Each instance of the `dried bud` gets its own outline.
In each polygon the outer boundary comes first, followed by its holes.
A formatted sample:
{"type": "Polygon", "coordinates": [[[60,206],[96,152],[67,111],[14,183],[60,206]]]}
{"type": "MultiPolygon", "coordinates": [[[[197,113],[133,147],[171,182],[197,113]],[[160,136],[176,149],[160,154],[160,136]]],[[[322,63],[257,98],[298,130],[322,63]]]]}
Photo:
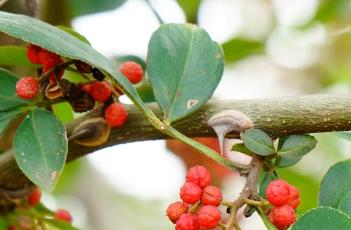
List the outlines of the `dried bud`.
{"type": "Polygon", "coordinates": [[[76,62],[75,60],[75,65],[78,71],[82,73],[91,73],[93,68],[88,64],[79,60],[77,60],[76,62]]]}
{"type": "Polygon", "coordinates": [[[70,98],[69,102],[70,102],[72,106],[74,111],[77,112],[85,112],[90,110],[94,108],[95,104],[95,101],[89,94],[85,93],[80,97],[76,98],[70,98]]]}
{"type": "Polygon", "coordinates": [[[101,81],[103,81],[105,77],[105,76],[99,69],[95,68],[92,69],[93,76],[96,80],[101,81]]]}
{"type": "Polygon", "coordinates": [[[45,97],[51,100],[58,98],[63,96],[63,93],[61,88],[57,81],[50,81],[46,87],[45,88],[45,97]]]}

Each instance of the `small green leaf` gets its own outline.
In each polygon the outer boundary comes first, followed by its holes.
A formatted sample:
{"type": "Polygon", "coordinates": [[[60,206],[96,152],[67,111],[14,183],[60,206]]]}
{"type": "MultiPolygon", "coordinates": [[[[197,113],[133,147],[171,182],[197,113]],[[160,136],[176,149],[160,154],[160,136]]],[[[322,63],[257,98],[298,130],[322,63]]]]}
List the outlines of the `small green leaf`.
{"type": "Polygon", "coordinates": [[[236,143],[238,144],[234,144],[231,149],[231,151],[237,151],[248,155],[252,155],[252,151],[251,151],[242,143],[236,143]]]}
{"type": "Polygon", "coordinates": [[[272,172],[265,172],[264,176],[261,182],[259,189],[259,195],[264,198],[266,198],[266,192],[265,192],[268,185],[271,181],[278,179],[278,177],[272,172]]]}
{"type": "Polygon", "coordinates": [[[244,143],[245,146],[251,151],[259,155],[264,156],[272,155],[276,153],[275,149],[274,148],[273,143],[270,137],[264,132],[260,130],[256,129],[248,129],[244,131],[244,132],[240,134],[241,138],[244,143]]]}
{"type": "Polygon", "coordinates": [[[14,118],[15,119],[18,115],[23,113],[29,109],[28,107],[19,107],[11,110],[3,111],[5,112],[0,112],[0,137],[5,132],[8,126],[14,118]]]}
{"type": "Polygon", "coordinates": [[[28,114],[17,130],[15,135],[13,147],[14,153],[18,166],[29,179],[35,184],[41,188],[50,191],[54,189],[64,167],[68,150],[68,145],[64,127],[61,122],[57,119],[53,113],[39,108],[36,108],[28,114]]]}
{"type": "Polygon", "coordinates": [[[223,56],[223,52],[220,46],[216,42],[212,41],[207,32],[197,26],[188,24],[167,24],[161,26],[152,36],[149,43],[147,59],[147,70],[154,92],[156,99],[164,113],[166,121],[171,122],[178,120],[188,115],[198,109],[211,97],[221,78],[224,66],[223,56]]]}
{"type": "Polygon", "coordinates": [[[342,131],[340,132],[335,132],[335,134],[341,138],[343,138],[343,139],[351,141],[351,132],[346,131],[342,131]]]}
{"type": "Polygon", "coordinates": [[[63,102],[61,103],[57,103],[52,106],[52,109],[55,114],[62,123],[65,124],[73,120],[74,118],[73,112],[74,114],[74,112],[71,105],[67,102],[63,102]]]}
{"type": "Polygon", "coordinates": [[[16,83],[18,79],[15,75],[5,69],[1,68],[0,69],[0,112],[8,110],[17,107],[30,104],[32,100],[23,100],[16,95],[16,83]]]}
{"type": "Polygon", "coordinates": [[[351,229],[351,218],[344,213],[338,210],[328,207],[317,207],[319,208],[312,209],[299,218],[297,222],[292,226],[291,230],[344,230],[351,229]]]}
{"type": "Polygon", "coordinates": [[[195,23],[197,20],[197,15],[198,9],[201,3],[201,0],[177,0],[178,4],[180,5],[184,12],[186,16],[187,20],[187,22],[195,23]]]}
{"type": "Polygon", "coordinates": [[[347,160],[338,163],[331,167],[326,174],[323,179],[321,183],[319,194],[318,205],[321,206],[329,206],[340,210],[350,215],[351,217],[351,179],[350,181],[351,173],[351,160],[347,160]]]}
{"type": "Polygon", "coordinates": [[[108,0],[69,0],[68,3],[68,7],[69,5],[70,12],[74,17],[89,14],[110,10],[117,8],[127,1],[125,0],[112,0],[114,1],[108,0]]]}
{"type": "Polygon", "coordinates": [[[278,150],[278,159],[276,165],[279,167],[288,167],[293,165],[300,161],[303,157],[305,155],[312,150],[316,146],[317,142],[317,140],[312,136],[305,134],[301,134],[303,135],[293,135],[280,138],[279,137],[278,150]]]}
{"type": "Polygon", "coordinates": [[[222,45],[224,51],[225,57],[225,61],[228,62],[235,62],[252,55],[257,54],[263,53],[264,51],[265,45],[261,42],[248,40],[237,38],[235,38],[227,42],[222,45]]]}
{"type": "Polygon", "coordinates": [[[89,45],[91,45],[91,44],[86,37],[82,35],[74,30],[72,28],[60,25],[58,26],[56,26],[60,29],[64,31],[77,38],[83,42],[89,45]]]}
{"type": "Polygon", "coordinates": [[[3,66],[7,65],[16,66],[33,67],[37,67],[37,65],[32,64],[28,59],[26,53],[26,48],[24,47],[16,46],[12,45],[9,45],[5,46],[0,46],[0,65],[3,66]]]}

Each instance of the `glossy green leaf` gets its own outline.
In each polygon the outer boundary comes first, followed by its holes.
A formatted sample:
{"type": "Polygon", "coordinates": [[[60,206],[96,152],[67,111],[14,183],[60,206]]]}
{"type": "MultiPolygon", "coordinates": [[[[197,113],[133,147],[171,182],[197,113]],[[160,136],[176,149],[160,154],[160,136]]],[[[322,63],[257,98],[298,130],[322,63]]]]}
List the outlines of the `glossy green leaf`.
{"type": "Polygon", "coordinates": [[[8,126],[11,122],[14,119],[20,114],[24,113],[24,112],[30,108],[26,107],[17,107],[19,108],[14,108],[14,109],[1,112],[0,113],[0,137],[5,132],[8,126]]]}
{"type": "Polygon", "coordinates": [[[180,5],[184,12],[186,16],[187,20],[187,22],[189,22],[193,23],[197,21],[197,15],[199,7],[201,3],[201,0],[177,0],[178,4],[180,5]]]}
{"type": "Polygon", "coordinates": [[[58,28],[36,19],[27,16],[8,13],[0,11],[0,31],[23,40],[34,44],[65,57],[82,61],[97,67],[109,74],[116,80],[123,90],[131,99],[136,105],[144,109],[144,111],[147,110],[132,84],[118,71],[115,63],[98,52],[87,44],[81,41],[77,38],[63,31],[58,28]]]}
{"type": "Polygon", "coordinates": [[[225,61],[228,62],[235,62],[247,57],[257,54],[262,54],[265,50],[265,45],[261,42],[242,39],[238,38],[236,38],[224,43],[222,46],[224,51],[225,57],[225,61]]]}
{"type": "Polygon", "coordinates": [[[303,135],[293,135],[280,138],[279,137],[278,150],[278,159],[276,165],[279,167],[287,167],[291,166],[295,164],[301,160],[305,154],[309,153],[315,147],[317,143],[317,141],[313,136],[305,134],[301,134],[303,135]]]}
{"type": "Polygon", "coordinates": [[[17,130],[15,135],[13,147],[14,153],[18,166],[27,177],[35,184],[41,188],[50,191],[54,189],[64,167],[68,150],[68,145],[65,130],[62,124],[53,113],[39,108],[35,108],[25,118],[17,130]]]}
{"type": "Polygon", "coordinates": [[[53,111],[60,121],[64,124],[65,124],[73,120],[74,118],[73,112],[74,114],[74,112],[71,105],[67,102],[61,102],[63,103],[58,103],[53,105],[52,108],[53,111]]]}
{"type": "Polygon", "coordinates": [[[152,36],[149,45],[147,59],[147,70],[154,92],[156,99],[164,113],[165,121],[172,122],[178,120],[188,115],[198,109],[211,97],[221,78],[224,66],[222,49],[216,42],[212,41],[207,32],[197,26],[188,24],[167,24],[161,26],[152,36]]]}
{"type": "Polygon", "coordinates": [[[234,144],[231,149],[231,151],[237,151],[248,155],[252,155],[252,151],[251,151],[242,143],[236,143],[238,144],[234,144]]]}
{"type": "Polygon", "coordinates": [[[79,16],[89,14],[96,13],[109,10],[113,10],[113,9],[117,8],[127,1],[125,0],[69,0],[68,2],[70,11],[73,16],[79,16]]]}
{"type": "Polygon", "coordinates": [[[318,202],[318,206],[329,206],[343,211],[351,216],[351,179],[350,181],[351,173],[351,160],[347,160],[338,163],[331,167],[326,174],[323,179],[321,183],[318,202]]]}
{"type": "Polygon", "coordinates": [[[260,130],[256,129],[248,129],[246,130],[240,134],[242,140],[245,146],[251,151],[259,155],[264,156],[272,155],[276,153],[275,149],[274,148],[273,143],[270,137],[264,132],[260,130]]]}
{"type": "Polygon", "coordinates": [[[91,44],[86,37],[77,32],[71,28],[69,27],[63,26],[59,25],[61,26],[56,26],[60,29],[64,31],[77,38],[83,42],[89,45],[91,45],[91,44]]]}
{"type": "Polygon", "coordinates": [[[26,48],[24,47],[16,46],[12,45],[9,45],[5,46],[0,46],[0,65],[3,66],[7,65],[16,66],[32,67],[36,67],[37,65],[32,64],[28,59],[26,53],[26,48]]]}
{"type": "Polygon", "coordinates": [[[299,218],[297,222],[293,226],[290,230],[344,230],[351,229],[351,218],[344,213],[338,210],[328,207],[321,207],[312,209],[299,218]]]}
{"type": "Polygon", "coordinates": [[[15,75],[5,69],[1,68],[0,69],[0,112],[8,110],[17,107],[30,104],[32,102],[29,100],[23,100],[16,95],[16,83],[18,79],[15,75]]]}
{"type": "Polygon", "coordinates": [[[278,179],[278,176],[276,175],[272,172],[266,172],[265,171],[264,176],[260,184],[259,191],[259,195],[264,198],[266,197],[266,196],[265,192],[267,187],[270,182],[276,179],[278,179]]]}

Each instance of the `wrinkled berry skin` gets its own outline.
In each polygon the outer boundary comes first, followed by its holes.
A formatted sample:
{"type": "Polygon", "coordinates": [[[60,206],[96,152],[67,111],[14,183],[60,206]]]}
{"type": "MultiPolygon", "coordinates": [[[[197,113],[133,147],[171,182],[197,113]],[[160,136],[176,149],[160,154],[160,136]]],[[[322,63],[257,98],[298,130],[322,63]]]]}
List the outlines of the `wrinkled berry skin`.
{"type": "Polygon", "coordinates": [[[143,69],[141,65],[133,61],[128,61],[123,63],[122,63],[119,68],[119,70],[132,84],[136,84],[140,82],[142,80],[144,72],[143,73],[143,69]]]}
{"type": "Polygon", "coordinates": [[[128,116],[127,110],[125,108],[122,104],[118,103],[113,103],[107,107],[105,111],[105,119],[109,126],[113,128],[117,128],[120,127],[127,122],[128,116]]]}
{"type": "Polygon", "coordinates": [[[289,185],[289,203],[287,203],[295,209],[299,206],[300,202],[299,196],[300,194],[299,190],[295,187],[291,185],[289,185]]]}
{"type": "Polygon", "coordinates": [[[200,227],[210,229],[216,227],[221,219],[221,214],[217,207],[210,205],[206,205],[202,207],[199,210],[197,214],[200,227]]]}
{"type": "Polygon", "coordinates": [[[296,221],[296,217],[295,210],[289,205],[285,205],[278,207],[274,207],[271,211],[269,215],[269,217],[271,221],[279,230],[283,230],[286,229],[292,224],[296,221]]]}
{"type": "Polygon", "coordinates": [[[290,198],[290,191],[289,184],[285,181],[280,179],[270,182],[266,189],[266,197],[269,202],[273,205],[276,206],[281,206],[288,203],[290,198]]]}
{"type": "Polygon", "coordinates": [[[180,198],[185,202],[189,204],[193,204],[200,200],[201,199],[202,189],[196,184],[191,182],[187,182],[181,187],[180,192],[180,198]]]}
{"type": "Polygon", "coordinates": [[[38,95],[39,89],[39,84],[38,80],[32,77],[22,77],[16,84],[16,93],[20,98],[27,99],[31,99],[38,95]]]}
{"type": "Polygon", "coordinates": [[[176,222],[182,214],[187,212],[189,207],[188,206],[187,204],[183,202],[178,201],[169,205],[166,212],[168,217],[171,221],[172,223],[176,223],[176,222]]]}
{"type": "Polygon", "coordinates": [[[41,51],[41,47],[37,46],[33,44],[29,44],[27,47],[26,53],[27,55],[28,60],[33,64],[41,64],[39,57],[39,52],[41,51]]]}
{"type": "Polygon", "coordinates": [[[186,214],[182,214],[176,223],[176,225],[175,229],[178,230],[199,230],[200,226],[199,228],[198,218],[194,215],[190,213],[184,213],[186,214]]]}
{"type": "Polygon", "coordinates": [[[211,181],[211,177],[210,172],[203,166],[199,166],[198,165],[191,167],[188,171],[186,176],[186,180],[187,182],[191,182],[197,184],[199,187],[204,188],[209,185],[210,185],[211,181]]]}
{"type": "Polygon", "coordinates": [[[72,223],[73,219],[69,211],[68,211],[64,209],[59,209],[54,213],[54,217],[57,219],[62,220],[69,223],[72,223]]]}
{"type": "Polygon", "coordinates": [[[107,101],[110,97],[112,93],[112,90],[110,84],[106,82],[102,82],[96,81],[98,82],[93,83],[90,89],[90,93],[91,95],[95,100],[99,102],[103,102],[107,101]]]}
{"type": "Polygon", "coordinates": [[[203,191],[201,198],[201,202],[206,205],[208,205],[219,206],[222,199],[222,193],[220,189],[218,187],[214,186],[208,186],[204,188],[203,191]]]}
{"type": "Polygon", "coordinates": [[[62,62],[60,56],[54,53],[44,49],[41,49],[39,53],[39,60],[41,64],[43,64],[44,68],[45,66],[47,70],[61,63],[62,62]]]}
{"type": "Polygon", "coordinates": [[[35,206],[40,203],[41,197],[41,191],[40,189],[36,187],[33,191],[28,197],[27,200],[29,205],[34,207],[35,206]]]}

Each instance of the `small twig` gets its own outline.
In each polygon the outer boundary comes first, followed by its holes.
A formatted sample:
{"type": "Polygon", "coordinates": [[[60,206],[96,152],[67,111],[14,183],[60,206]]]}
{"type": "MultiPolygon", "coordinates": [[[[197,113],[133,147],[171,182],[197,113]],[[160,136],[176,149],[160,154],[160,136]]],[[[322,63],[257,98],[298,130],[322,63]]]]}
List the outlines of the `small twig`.
{"type": "Polygon", "coordinates": [[[228,207],[232,207],[233,205],[233,203],[229,201],[223,200],[222,199],[221,204],[228,207]]]}
{"type": "Polygon", "coordinates": [[[244,201],[246,204],[256,206],[269,206],[270,204],[269,202],[265,201],[258,201],[246,198],[245,197],[244,201]]]}
{"type": "Polygon", "coordinates": [[[193,205],[191,207],[189,210],[189,213],[195,213],[198,208],[201,204],[201,202],[199,201],[197,202],[193,205]]]}
{"type": "Polygon", "coordinates": [[[75,62],[75,60],[71,60],[66,62],[65,62],[57,65],[52,68],[46,72],[41,74],[39,82],[41,84],[45,83],[49,80],[51,73],[52,73],[56,71],[63,69],[67,67],[75,62]]]}
{"type": "Polygon", "coordinates": [[[160,24],[164,24],[164,22],[160,15],[159,14],[150,1],[151,0],[145,0],[145,1],[149,7],[152,11],[155,16],[159,22],[160,24]]]}

